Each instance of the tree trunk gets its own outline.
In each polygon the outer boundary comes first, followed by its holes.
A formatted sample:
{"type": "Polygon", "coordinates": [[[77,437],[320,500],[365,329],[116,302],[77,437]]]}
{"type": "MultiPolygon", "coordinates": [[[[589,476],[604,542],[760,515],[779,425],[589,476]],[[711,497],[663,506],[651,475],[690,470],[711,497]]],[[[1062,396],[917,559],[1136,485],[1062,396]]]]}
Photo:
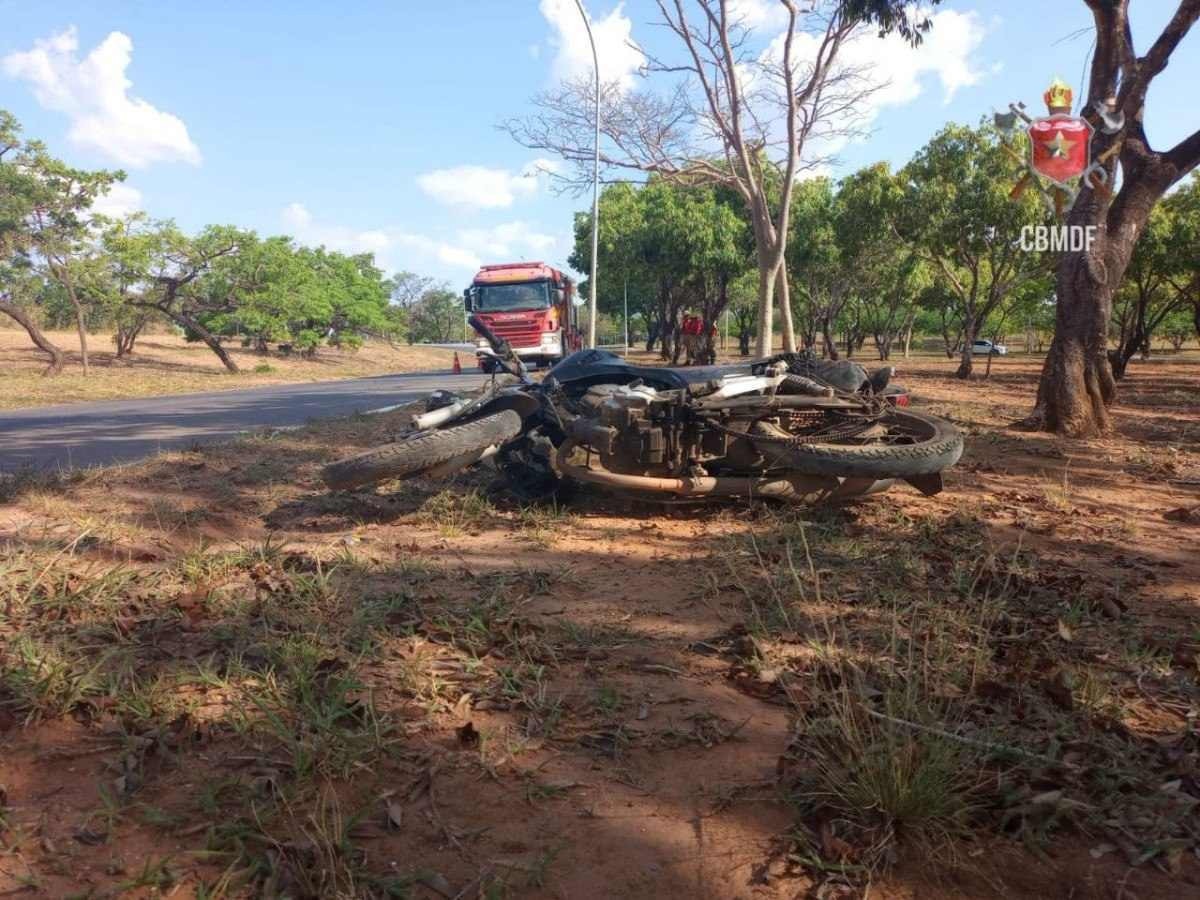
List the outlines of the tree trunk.
{"type": "Polygon", "coordinates": [[[1115,400],[1116,387],[1107,352],[1107,331],[1112,312],[1113,295],[1124,278],[1132,253],[1152,210],[1170,187],[1200,163],[1200,131],[1194,132],[1168,151],[1159,153],[1149,146],[1143,127],[1146,94],[1200,14],[1200,2],[1184,0],[1143,57],[1134,49],[1126,0],[1105,3],[1089,2],[1095,22],[1096,46],[1092,61],[1086,105],[1092,107],[1114,94],[1124,120],[1124,128],[1110,138],[1102,129],[1094,137],[1090,152],[1099,159],[1114,149],[1117,159],[1107,164],[1108,184],[1121,184],[1115,196],[1085,186],[1072,208],[1066,224],[1096,228],[1096,239],[1089,249],[1062,253],[1056,268],[1056,328],[1042,372],[1035,409],[1025,424],[1071,437],[1090,437],[1111,430],[1110,404],[1115,400]]]}
{"type": "Polygon", "coordinates": [[[960,357],[960,363],[955,372],[955,377],[962,379],[968,379],[972,376],[973,362],[973,344],[976,338],[977,324],[973,315],[968,314],[964,316],[962,336],[963,340],[960,357]]]}
{"type": "Polygon", "coordinates": [[[833,336],[832,331],[833,328],[832,323],[828,318],[822,321],[822,333],[825,355],[831,360],[837,361],[840,357],[836,341],[833,336]]]}
{"type": "Polygon", "coordinates": [[[904,334],[903,343],[903,355],[905,359],[910,358],[911,342],[914,324],[911,320],[907,326],[904,334]]]}
{"type": "Polygon", "coordinates": [[[122,359],[133,354],[136,341],[147,321],[143,319],[128,325],[119,325],[114,340],[117,348],[116,355],[118,359],[122,359]]]}
{"type": "Polygon", "coordinates": [[[195,319],[183,313],[172,312],[167,309],[161,309],[162,312],[182,327],[190,330],[198,336],[218,357],[229,372],[236,373],[240,371],[238,366],[215,336],[195,319]]]}
{"type": "Polygon", "coordinates": [[[63,369],[65,357],[62,351],[42,333],[34,321],[23,309],[7,298],[2,298],[0,302],[0,313],[4,313],[21,325],[38,348],[50,357],[50,363],[43,372],[43,376],[59,375],[63,369]]]}
{"type": "Polygon", "coordinates": [[[1111,276],[1100,284],[1089,274],[1087,262],[1083,254],[1069,254],[1058,264],[1056,328],[1043,368],[1034,416],[1035,420],[1043,429],[1074,437],[1095,436],[1112,428],[1108,407],[1115,397],[1116,387],[1107,351],[1107,326],[1111,314],[1112,298],[1111,276]]]}
{"type": "Polygon", "coordinates": [[[785,264],[780,264],[778,271],[776,290],[777,294],[777,305],[780,312],[782,331],[783,352],[796,353],[796,345],[794,325],[790,303],[789,286],[785,264]]]}
{"type": "Polygon", "coordinates": [[[63,287],[74,310],[79,340],[83,373],[86,376],[90,374],[90,369],[85,316],[82,304],[77,296],[71,276],[67,267],[58,262],[51,260],[51,270],[63,287]]]}
{"type": "Polygon", "coordinates": [[[773,326],[774,292],[777,281],[776,272],[764,256],[765,251],[760,249],[759,254],[758,317],[758,332],[756,346],[756,355],[760,357],[770,356],[773,352],[773,326]]]}
{"type": "Polygon", "coordinates": [[[75,306],[77,330],[79,338],[83,373],[86,376],[90,374],[89,355],[87,341],[87,333],[83,309],[77,302],[75,306]]]}

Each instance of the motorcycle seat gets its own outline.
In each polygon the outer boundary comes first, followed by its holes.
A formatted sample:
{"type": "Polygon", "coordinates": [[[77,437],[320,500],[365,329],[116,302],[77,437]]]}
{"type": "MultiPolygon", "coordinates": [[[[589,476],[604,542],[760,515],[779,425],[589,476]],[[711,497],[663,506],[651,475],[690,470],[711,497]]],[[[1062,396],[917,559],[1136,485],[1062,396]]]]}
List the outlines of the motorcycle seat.
{"type": "Polygon", "coordinates": [[[548,375],[561,383],[576,382],[584,379],[595,382],[614,380],[631,381],[638,379],[649,385],[662,389],[687,389],[700,386],[729,374],[750,374],[750,364],[737,365],[678,367],[640,366],[628,363],[621,357],[607,350],[595,349],[577,351],[553,367],[548,375]]]}
{"type": "MultiPolygon", "coordinates": [[[[548,374],[562,384],[584,380],[593,383],[608,381],[630,382],[636,379],[659,389],[670,390],[693,390],[730,374],[753,374],[755,366],[785,357],[773,357],[768,360],[752,360],[739,364],[686,367],[637,366],[606,349],[579,350],[559,362],[548,374]]],[[[797,354],[788,357],[791,372],[808,376],[847,392],[857,392],[868,386],[876,393],[884,393],[894,369],[886,366],[871,373],[858,363],[850,360],[821,360],[809,355],[797,354]]]]}

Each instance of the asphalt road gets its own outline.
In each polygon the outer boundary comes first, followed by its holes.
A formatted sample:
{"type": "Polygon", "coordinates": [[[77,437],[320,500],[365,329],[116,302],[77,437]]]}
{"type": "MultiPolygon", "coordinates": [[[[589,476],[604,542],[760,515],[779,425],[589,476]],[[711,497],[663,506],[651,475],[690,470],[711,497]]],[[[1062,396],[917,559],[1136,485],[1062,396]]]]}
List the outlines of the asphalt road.
{"type": "Polygon", "coordinates": [[[390,375],[348,380],[116,401],[95,402],[0,412],[0,472],[30,467],[56,469],[97,465],[145,457],[161,449],[176,449],[224,439],[255,428],[300,425],[314,419],[342,416],[421,398],[436,389],[459,389],[479,386],[483,377],[476,371],[456,376],[449,372],[390,375]]]}

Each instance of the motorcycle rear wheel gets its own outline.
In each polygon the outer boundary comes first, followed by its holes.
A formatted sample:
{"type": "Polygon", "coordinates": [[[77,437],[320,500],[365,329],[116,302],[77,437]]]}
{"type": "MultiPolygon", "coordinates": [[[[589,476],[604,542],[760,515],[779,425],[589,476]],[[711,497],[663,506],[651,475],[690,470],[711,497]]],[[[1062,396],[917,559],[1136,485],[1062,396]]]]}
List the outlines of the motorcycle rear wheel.
{"type": "Polygon", "coordinates": [[[408,439],[384,445],[326,466],[322,471],[322,478],[329,487],[336,490],[356,488],[387,480],[411,477],[445,462],[483,450],[494,444],[503,443],[521,433],[522,417],[513,410],[504,410],[463,424],[420,434],[408,439]]]}

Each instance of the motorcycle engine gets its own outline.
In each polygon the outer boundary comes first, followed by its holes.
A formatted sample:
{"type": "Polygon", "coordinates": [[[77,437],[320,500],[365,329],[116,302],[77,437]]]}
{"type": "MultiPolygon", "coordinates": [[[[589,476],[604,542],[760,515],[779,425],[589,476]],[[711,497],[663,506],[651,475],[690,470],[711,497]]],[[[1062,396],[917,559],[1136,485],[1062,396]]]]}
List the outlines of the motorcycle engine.
{"type": "Polygon", "coordinates": [[[592,386],[580,400],[581,416],[573,421],[569,430],[573,438],[597,451],[605,468],[611,471],[628,474],[643,474],[661,469],[667,456],[667,435],[672,409],[677,398],[672,392],[661,392],[650,386],[635,383],[631,385],[600,384],[592,386]]]}

